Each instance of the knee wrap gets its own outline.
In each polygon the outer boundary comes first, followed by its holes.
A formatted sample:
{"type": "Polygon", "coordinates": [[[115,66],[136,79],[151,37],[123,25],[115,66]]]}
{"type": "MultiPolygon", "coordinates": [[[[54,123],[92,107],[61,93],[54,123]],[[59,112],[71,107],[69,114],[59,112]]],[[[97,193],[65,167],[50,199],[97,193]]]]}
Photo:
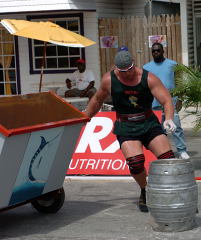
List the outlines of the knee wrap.
{"type": "Polygon", "coordinates": [[[139,174],[144,171],[144,165],[145,159],[144,154],[139,154],[139,155],[127,158],[126,161],[129,168],[131,174],[136,175],[134,174],[139,174]]]}
{"type": "Polygon", "coordinates": [[[172,150],[170,150],[164,153],[159,156],[158,155],[158,159],[166,159],[175,158],[175,156],[172,150]]]}

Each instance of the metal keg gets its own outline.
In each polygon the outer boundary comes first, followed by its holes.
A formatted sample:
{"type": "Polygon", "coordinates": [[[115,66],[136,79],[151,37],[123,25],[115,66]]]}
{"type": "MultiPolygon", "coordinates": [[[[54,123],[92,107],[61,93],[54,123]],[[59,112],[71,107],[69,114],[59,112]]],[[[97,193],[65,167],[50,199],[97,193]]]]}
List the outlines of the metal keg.
{"type": "Polygon", "coordinates": [[[195,224],[195,216],[197,208],[198,196],[198,190],[197,185],[195,179],[194,170],[192,164],[190,160],[170,159],[162,159],[151,162],[148,178],[147,191],[147,204],[149,211],[155,222],[153,228],[155,231],[166,232],[177,232],[182,231],[189,230],[193,228],[195,224]]]}

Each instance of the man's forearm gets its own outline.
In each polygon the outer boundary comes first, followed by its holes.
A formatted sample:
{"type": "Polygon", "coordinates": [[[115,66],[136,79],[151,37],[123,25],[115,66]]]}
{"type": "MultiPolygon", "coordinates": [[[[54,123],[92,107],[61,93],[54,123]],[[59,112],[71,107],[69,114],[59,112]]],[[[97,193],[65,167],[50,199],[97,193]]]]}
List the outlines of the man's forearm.
{"type": "Polygon", "coordinates": [[[88,104],[85,112],[87,115],[88,116],[91,118],[92,117],[99,111],[103,103],[104,102],[97,101],[96,97],[94,97],[96,96],[92,97],[88,104]]]}
{"type": "Polygon", "coordinates": [[[164,107],[165,120],[166,119],[167,120],[175,118],[174,117],[174,107],[171,101],[171,103],[167,102],[169,103],[164,104],[163,108],[164,107]]]}

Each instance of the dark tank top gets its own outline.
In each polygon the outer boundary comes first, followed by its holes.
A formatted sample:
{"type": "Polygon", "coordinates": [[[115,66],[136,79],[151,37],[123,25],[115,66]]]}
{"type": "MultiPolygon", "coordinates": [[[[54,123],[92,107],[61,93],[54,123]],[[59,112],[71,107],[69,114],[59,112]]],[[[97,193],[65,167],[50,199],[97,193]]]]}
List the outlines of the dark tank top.
{"type": "Polygon", "coordinates": [[[111,72],[111,94],[114,108],[116,112],[123,114],[127,114],[138,113],[146,111],[150,109],[151,109],[152,102],[153,100],[153,96],[148,86],[147,80],[148,72],[145,70],[143,70],[141,80],[139,84],[135,86],[128,86],[124,84],[119,81],[114,73],[114,71],[111,72]]]}
{"type": "MultiPolygon", "coordinates": [[[[139,84],[135,86],[128,86],[120,82],[112,70],[111,75],[111,95],[113,103],[114,108],[117,113],[124,114],[132,114],[144,112],[150,110],[152,105],[153,96],[148,86],[147,78],[149,73],[145,70],[143,70],[141,80],[139,84]]],[[[155,127],[161,126],[155,114],[152,114],[149,118],[143,121],[136,122],[128,121],[115,121],[113,132],[117,135],[124,136],[136,136],[143,135],[151,129],[155,127]]]]}

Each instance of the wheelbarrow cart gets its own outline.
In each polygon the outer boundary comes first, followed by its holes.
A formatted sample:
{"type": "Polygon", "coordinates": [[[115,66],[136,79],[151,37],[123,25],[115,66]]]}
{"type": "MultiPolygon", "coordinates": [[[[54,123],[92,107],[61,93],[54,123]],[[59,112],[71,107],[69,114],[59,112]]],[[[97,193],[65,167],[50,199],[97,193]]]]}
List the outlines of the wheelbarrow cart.
{"type": "Polygon", "coordinates": [[[63,182],[78,138],[82,127],[89,119],[86,115],[64,100],[52,92],[43,92],[24,95],[0,97],[0,190],[0,211],[6,210],[26,203],[31,202],[34,208],[40,212],[50,213],[57,212],[63,205],[65,198],[65,193],[63,187],[63,182]]]}

